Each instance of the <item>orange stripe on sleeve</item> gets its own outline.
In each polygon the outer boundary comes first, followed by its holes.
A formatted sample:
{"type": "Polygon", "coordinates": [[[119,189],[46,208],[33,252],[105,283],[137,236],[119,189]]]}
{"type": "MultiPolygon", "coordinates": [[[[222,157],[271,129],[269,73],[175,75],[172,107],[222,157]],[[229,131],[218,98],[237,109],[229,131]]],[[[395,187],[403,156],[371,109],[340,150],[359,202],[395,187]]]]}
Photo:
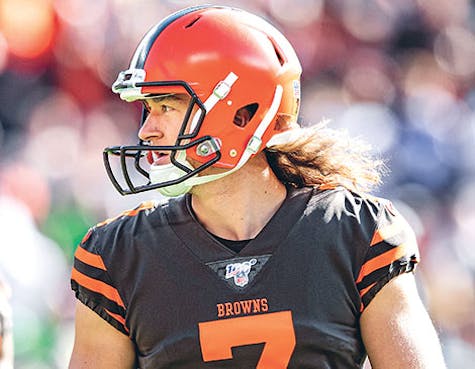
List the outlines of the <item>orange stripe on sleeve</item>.
{"type": "Polygon", "coordinates": [[[376,244],[392,237],[403,231],[404,227],[404,223],[400,221],[397,222],[392,224],[375,231],[375,232],[371,241],[370,246],[376,245],[376,244]]]}
{"type": "Polygon", "coordinates": [[[135,209],[125,211],[115,217],[107,219],[104,221],[97,224],[97,227],[101,227],[110,223],[122,217],[127,216],[132,217],[138,215],[141,211],[153,208],[155,206],[155,202],[153,201],[146,201],[139,205],[140,206],[135,209]]]}
{"type": "Polygon", "coordinates": [[[128,332],[130,332],[129,331],[125,324],[125,318],[117,314],[113,313],[106,309],[104,309],[106,313],[112,317],[123,325],[125,330],[128,332]]]}
{"type": "Polygon", "coordinates": [[[95,254],[91,253],[83,248],[79,246],[75,252],[75,256],[76,258],[84,263],[89,265],[103,270],[107,270],[103,261],[100,255],[95,254]]]}
{"type": "Polygon", "coordinates": [[[81,241],[81,243],[85,243],[88,240],[92,233],[92,229],[89,229],[87,233],[86,233],[81,241]]]}
{"type": "Polygon", "coordinates": [[[369,286],[365,288],[360,291],[360,296],[363,297],[366,293],[367,292],[374,286],[376,285],[376,281],[375,283],[373,283],[369,286]]]}
{"type": "Polygon", "coordinates": [[[406,244],[402,244],[364,263],[362,267],[356,282],[356,283],[360,283],[363,278],[379,268],[386,266],[395,261],[399,259],[405,255],[407,251],[406,244]]]}
{"type": "Polygon", "coordinates": [[[81,285],[90,290],[101,294],[110,300],[115,302],[121,307],[126,308],[116,288],[113,287],[101,281],[94,279],[83,274],[73,268],[71,278],[81,285]]]}

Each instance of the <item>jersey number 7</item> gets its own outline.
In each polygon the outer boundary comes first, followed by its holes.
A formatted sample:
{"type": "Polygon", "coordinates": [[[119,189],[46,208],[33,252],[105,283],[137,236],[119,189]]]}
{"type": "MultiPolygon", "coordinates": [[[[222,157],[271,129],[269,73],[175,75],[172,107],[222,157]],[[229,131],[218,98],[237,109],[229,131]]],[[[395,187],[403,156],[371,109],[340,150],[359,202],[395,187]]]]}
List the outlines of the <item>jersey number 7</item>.
{"type": "Polygon", "coordinates": [[[220,320],[199,323],[199,328],[200,342],[203,360],[206,362],[210,361],[232,359],[232,347],[264,343],[264,347],[256,369],[285,369],[288,365],[296,343],[291,311],[282,311],[278,312],[220,320]]]}

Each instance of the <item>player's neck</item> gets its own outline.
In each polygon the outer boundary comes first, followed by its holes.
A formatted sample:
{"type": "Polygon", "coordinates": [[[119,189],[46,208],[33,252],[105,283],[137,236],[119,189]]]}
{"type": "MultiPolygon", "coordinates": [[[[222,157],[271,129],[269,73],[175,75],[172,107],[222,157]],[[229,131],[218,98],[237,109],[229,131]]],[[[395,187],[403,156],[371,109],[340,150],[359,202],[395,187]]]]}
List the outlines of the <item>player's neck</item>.
{"type": "Polygon", "coordinates": [[[255,158],[235,173],[216,181],[200,186],[192,193],[192,204],[195,214],[206,229],[210,232],[220,237],[231,240],[253,239],[262,229],[276,212],[286,197],[286,188],[275,176],[262,155],[255,158]]]}

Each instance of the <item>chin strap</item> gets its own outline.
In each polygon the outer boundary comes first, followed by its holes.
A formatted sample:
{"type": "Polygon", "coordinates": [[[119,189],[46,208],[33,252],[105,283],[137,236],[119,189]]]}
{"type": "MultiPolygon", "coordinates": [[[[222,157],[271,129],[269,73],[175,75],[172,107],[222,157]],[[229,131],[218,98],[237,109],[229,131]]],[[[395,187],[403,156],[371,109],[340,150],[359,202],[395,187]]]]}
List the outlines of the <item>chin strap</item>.
{"type": "MultiPolygon", "coordinates": [[[[233,85],[239,77],[235,73],[231,72],[226,76],[226,78],[218,83],[211,94],[203,104],[205,109],[207,115],[219,101],[224,99],[230,92],[233,85]]],[[[191,123],[189,132],[193,132],[196,126],[201,115],[200,112],[196,112],[191,123]]]]}

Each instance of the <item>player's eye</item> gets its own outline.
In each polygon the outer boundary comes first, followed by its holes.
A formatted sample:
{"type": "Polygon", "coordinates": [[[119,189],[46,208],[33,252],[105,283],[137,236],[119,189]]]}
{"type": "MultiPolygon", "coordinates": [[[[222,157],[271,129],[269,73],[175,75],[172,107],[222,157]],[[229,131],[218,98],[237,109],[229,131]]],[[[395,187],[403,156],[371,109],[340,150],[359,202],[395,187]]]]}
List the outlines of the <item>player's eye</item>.
{"type": "MultiPolygon", "coordinates": [[[[159,108],[162,113],[167,113],[175,109],[170,105],[165,104],[161,104],[157,106],[157,105],[154,106],[154,110],[155,109],[159,108]]],[[[145,101],[143,101],[143,105],[146,110],[146,111],[150,113],[152,111],[152,107],[149,102],[145,101]]]]}
{"type": "Polygon", "coordinates": [[[173,107],[172,107],[168,105],[162,104],[161,107],[162,112],[165,113],[169,112],[173,110],[173,107]]]}

